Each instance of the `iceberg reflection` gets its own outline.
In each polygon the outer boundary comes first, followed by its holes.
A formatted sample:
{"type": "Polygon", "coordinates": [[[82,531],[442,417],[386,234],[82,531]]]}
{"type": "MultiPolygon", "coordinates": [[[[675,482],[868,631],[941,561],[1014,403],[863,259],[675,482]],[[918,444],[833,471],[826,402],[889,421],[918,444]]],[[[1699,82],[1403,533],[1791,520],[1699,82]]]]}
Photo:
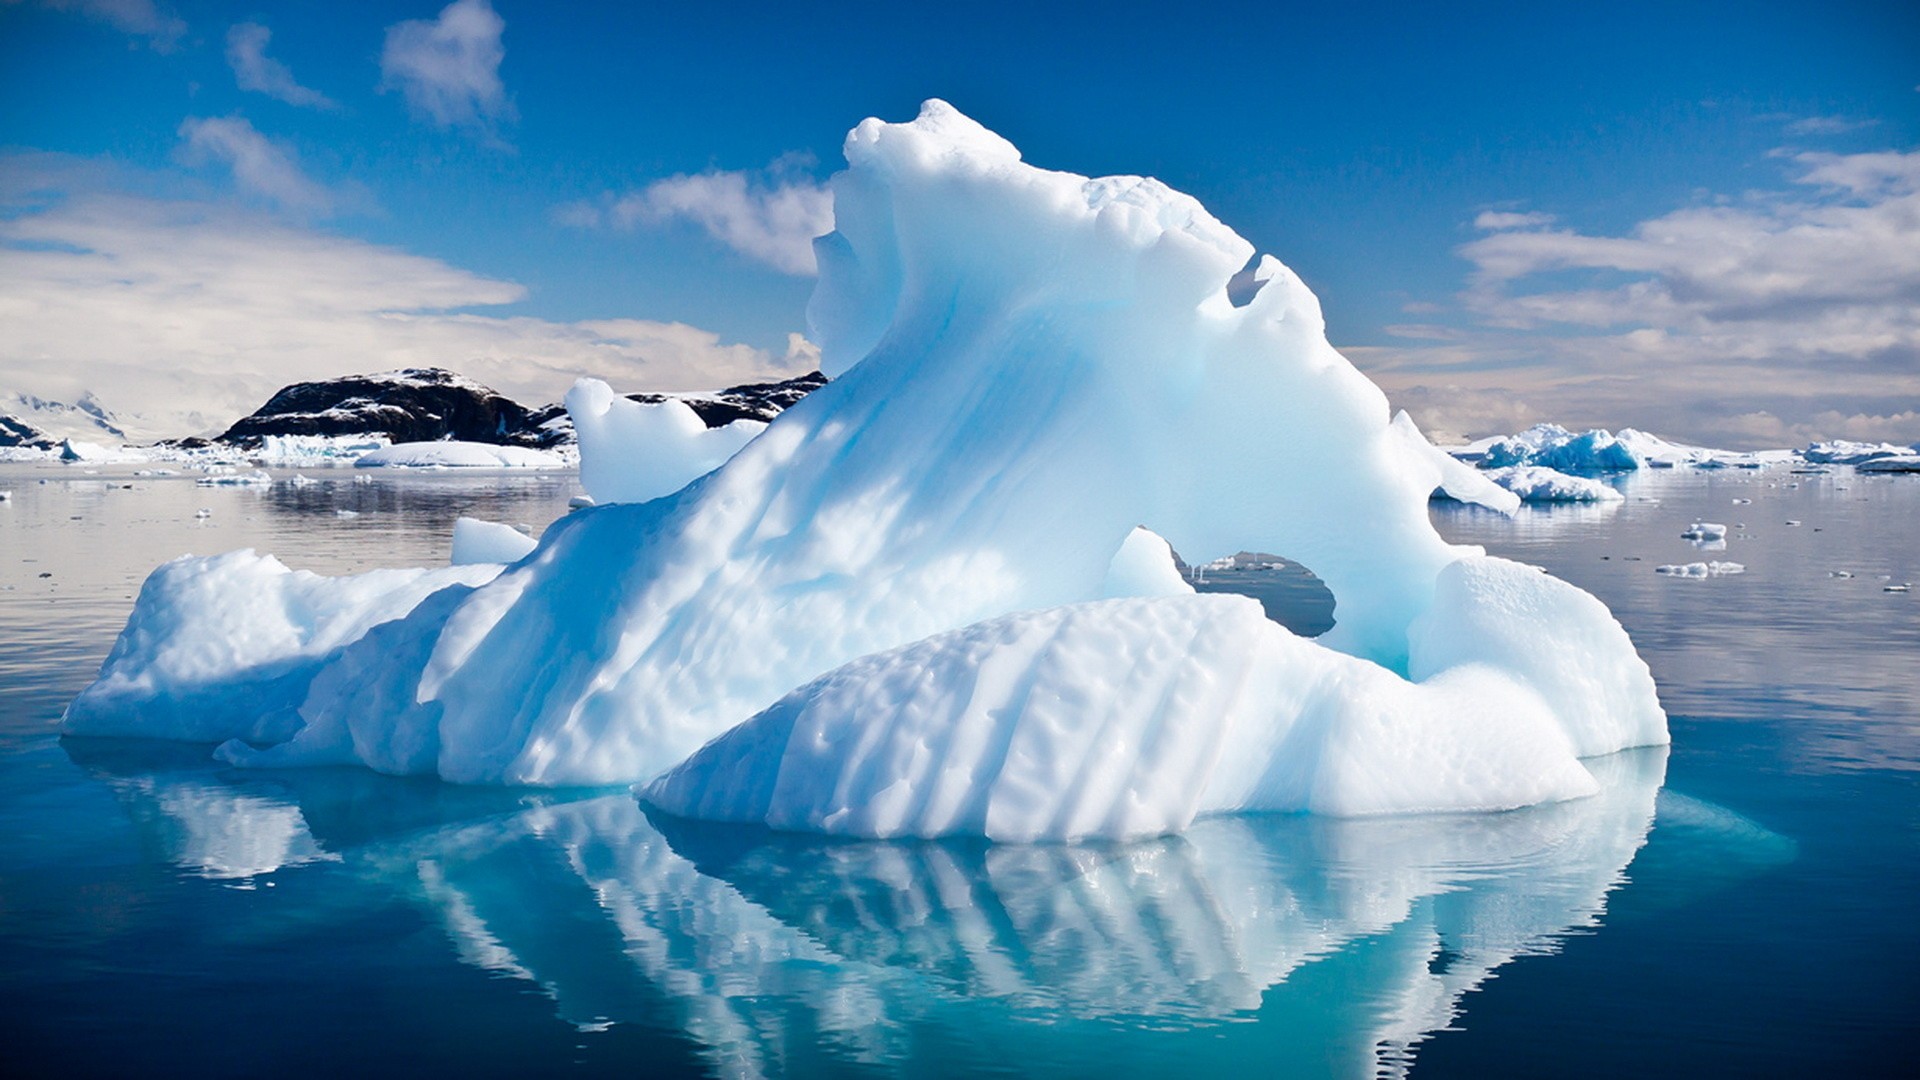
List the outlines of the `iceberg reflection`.
{"type": "Polygon", "coordinates": [[[838,842],[650,817],[625,795],[547,806],[485,826],[496,834],[451,845],[464,856],[421,863],[420,876],[463,956],[480,966],[540,983],[566,1020],[582,1028],[655,1016],[663,994],[683,1028],[709,1048],[716,1067],[739,1076],[790,1072],[792,1048],[822,1040],[864,1062],[891,1062],[904,1052],[906,1022],[957,1003],[993,1006],[968,1022],[1007,1021],[998,1042],[1014,1046],[1076,1022],[1123,1019],[1170,1031],[1301,1006],[1325,1012],[1325,1001],[1287,1002],[1287,980],[1302,968],[1338,967],[1359,1028],[1307,1024],[1348,1074],[1398,1070],[1419,1041],[1457,1017],[1461,996],[1515,957],[1551,952],[1567,933],[1594,925],[1652,825],[1666,754],[1655,748],[1596,761],[1607,788],[1596,798],[1503,814],[1362,820],[1240,816],[1202,821],[1183,836],[1130,845],[996,845],[973,842],[838,842]]]}
{"type": "Polygon", "coordinates": [[[933,1031],[953,1031],[1023,1070],[1143,1072],[1262,1059],[1279,1072],[1402,1074],[1422,1040],[1458,1019],[1463,996],[1515,958],[1553,952],[1567,935],[1595,926],[1657,819],[1673,814],[1682,846],[1634,872],[1667,899],[1682,899],[1697,879],[1716,887],[1792,858],[1792,844],[1724,810],[1661,792],[1667,751],[1654,747],[1589,762],[1605,789],[1592,798],[1501,814],[1359,819],[1237,816],[1202,820],[1182,836],[1125,845],[997,845],[974,841],[840,842],[651,816],[627,793],[564,800],[377,778],[356,769],[285,772],[263,787],[254,773],[139,771],[94,759],[169,859],[203,877],[248,877],[323,859],[357,882],[413,896],[435,914],[463,963],[540,987],[562,1020],[585,1032],[621,1023],[678,1029],[699,1043],[714,1070],[733,1076],[825,1074],[862,1062],[894,1069],[959,1068],[933,1031]]]}

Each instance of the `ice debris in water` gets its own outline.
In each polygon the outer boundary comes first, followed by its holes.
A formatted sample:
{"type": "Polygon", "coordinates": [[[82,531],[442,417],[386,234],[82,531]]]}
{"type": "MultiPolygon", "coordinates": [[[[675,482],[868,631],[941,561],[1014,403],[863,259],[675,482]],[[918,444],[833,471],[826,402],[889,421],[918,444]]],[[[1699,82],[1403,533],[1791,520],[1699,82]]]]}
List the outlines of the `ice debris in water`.
{"type": "Polygon", "coordinates": [[[753,436],[695,434],[668,411],[631,409],[589,381],[570,394],[592,506],[563,517],[518,561],[323,579],[247,553],[167,563],[149,581],[99,680],[68,707],[67,731],[222,740],[221,759],[248,766],[348,763],[469,783],[570,784],[636,781],[666,811],[863,836],[973,834],[1011,841],[1140,836],[1183,829],[1197,814],[1273,808],[1348,814],[1502,808],[1589,795],[1597,785],[1581,758],[1669,739],[1650,673],[1604,604],[1541,571],[1443,542],[1427,518],[1433,490],[1511,510],[1517,498],[1439,451],[1327,342],[1318,300],[1275,258],[1256,263],[1257,292],[1237,307],[1226,288],[1254,251],[1191,198],[1144,177],[1088,178],[1026,166],[1014,146],[937,100],[906,125],[864,121],[846,139],[847,169],[832,180],[836,231],[815,242],[820,274],[808,316],[830,382],[753,436]],[[1243,549],[1276,552],[1313,570],[1337,599],[1337,626],[1310,640],[1269,621],[1249,598],[1192,594],[1173,566],[1174,549],[1196,563],[1243,549]],[[634,456],[664,445],[675,472],[634,456]]]}
{"type": "Polygon", "coordinates": [[[1743,574],[1747,568],[1742,564],[1733,562],[1711,561],[1676,565],[1669,564],[1656,567],[1656,573],[1664,575],[1691,578],[1702,578],[1743,574]]]}
{"type": "Polygon", "coordinates": [[[1702,541],[1724,540],[1728,527],[1724,524],[1716,523],[1694,522],[1681,535],[1683,539],[1702,541]]]}

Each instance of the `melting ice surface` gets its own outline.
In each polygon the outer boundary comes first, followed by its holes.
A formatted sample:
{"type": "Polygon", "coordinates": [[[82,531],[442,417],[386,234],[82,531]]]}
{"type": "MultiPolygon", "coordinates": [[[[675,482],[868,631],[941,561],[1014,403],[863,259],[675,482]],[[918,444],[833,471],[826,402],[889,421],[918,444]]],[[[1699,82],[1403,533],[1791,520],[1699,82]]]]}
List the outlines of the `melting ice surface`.
{"type": "Polygon", "coordinates": [[[164,565],[152,576],[101,675],[67,710],[69,732],[225,740],[219,756],[241,766],[359,763],[380,771],[495,784],[650,782],[645,797],[670,813],[870,837],[972,835],[1011,840],[1138,837],[1180,831],[1201,814],[1264,809],[1356,814],[1507,808],[1594,795],[1601,787],[1582,758],[1668,740],[1648,669],[1604,604],[1536,569],[1443,542],[1426,516],[1432,490],[1510,510],[1518,499],[1435,449],[1326,340],[1318,302],[1291,270],[1265,256],[1251,301],[1235,307],[1226,288],[1254,251],[1191,198],[1142,177],[1088,178],[1026,166],[1013,146],[938,101],[907,125],[865,121],[846,139],[847,170],[833,178],[836,230],[816,243],[822,275],[808,314],[831,381],[740,447],[673,443],[673,425],[584,384],[568,400],[581,432],[582,478],[600,505],[559,521],[518,561],[325,580],[246,552],[164,565]],[[1317,573],[1338,601],[1336,627],[1314,640],[1291,634],[1244,597],[1192,594],[1173,572],[1172,551],[1200,560],[1245,549],[1282,553],[1317,573]],[[726,464],[679,490],[654,491],[620,455],[671,444],[681,463],[709,454],[726,464]]]}

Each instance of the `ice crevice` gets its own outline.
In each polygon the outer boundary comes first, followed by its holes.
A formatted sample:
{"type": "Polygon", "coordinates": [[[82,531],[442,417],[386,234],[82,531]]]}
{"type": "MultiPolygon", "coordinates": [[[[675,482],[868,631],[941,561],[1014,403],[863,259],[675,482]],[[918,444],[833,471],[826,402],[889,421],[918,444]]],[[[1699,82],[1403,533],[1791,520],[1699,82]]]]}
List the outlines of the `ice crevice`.
{"type": "Polygon", "coordinates": [[[937,100],[910,123],[863,122],[849,135],[808,322],[830,382],[764,427],[710,431],[586,381],[568,398],[581,436],[582,478],[597,504],[556,521],[533,547],[503,528],[464,527],[458,567],[326,580],[231,556],[171,563],[150,579],[100,677],[67,710],[68,732],[230,740],[221,755],[249,766],[335,763],[484,784],[632,784],[668,814],[870,837],[970,834],[1012,841],[1139,837],[1182,830],[1199,815],[1261,809],[1360,814],[1510,808],[1594,792],[1585,757],[1668,739],[1647,665],[1601,602],[1547,574],[1444,542],[1426,516],[1434,489],[1510,512],[1518,498],[1438,450],[1326,341],[1318,299],[1270,255],[1254,263],[1259,289],[1236,307],[1228,288],[1254,249],[1189,197],[1143,177],[1089,178],[1027,166],[1009,143],[937,100]],[[1313,640],[1286,631],[1246,597],[1195,594],[1174,568],[1172,551],[1204,560],[1243,549],[1285,552],[1320,576],[1340,606],[1335,629],[1313,640]],[[249,708],[264,685],[281,708],[271,724],[249,708]],[[252,594],[300,596],[302,607],[235,602],[252,594]]]}

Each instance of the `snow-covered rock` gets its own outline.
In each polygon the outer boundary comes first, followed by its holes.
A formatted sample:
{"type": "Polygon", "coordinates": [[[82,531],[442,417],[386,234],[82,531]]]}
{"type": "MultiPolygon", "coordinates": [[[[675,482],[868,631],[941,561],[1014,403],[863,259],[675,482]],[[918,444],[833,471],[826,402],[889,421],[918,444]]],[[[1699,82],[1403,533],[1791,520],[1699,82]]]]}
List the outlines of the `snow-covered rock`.
{"type": "MultiPolygon", "coordinates": [[[[1128,835],[1178,828],[1196,812],[1285,806],[1348,813],[1521,805],[1595,790],[1581,756],[1667,740],[1648,669],[1599,601],[1537,571],[1445,543],[1427,517],[1434,488],[1493,493],[1391,416],[1384,395],[1328,344],[1317,298],[1277,259],[1261,259],[1250,298],[1236,306],[1227,288],[1254,250],[1191,198],[1141,177],[1090,178],[1028,167],[1010,144],[938,101],[909,124],[862,123],[846,141],[848,169],[833,179],[836,231],[816,243],[821,273],[808,316],[830,382],[785,412],[715,470],[663,498],[586,507],[549,526],[534,551],[486,582],[443,587],[395,618],[392,587],[373,590],[386,619],[323,652],[295,636],[258,635],[249,613],[217,598],[149,590],[98,683],[68,712],[69,731],[133,726],[164,734],[176,716],[171,684],[145,681],[158,626],[176,651],[197,656],[195,694],[223,700],[181,724],[237,765],[356,764],[465,782],[555,784],[663,780],[660,798],[725,817],[792,806],[787,822],[848,832],[978,831],[997,836],[1128,835]],[[1140,526],[1198,563],[1244,549],[1277,553],[1311,569],[1337,598],[1337,626],[1309,641],[1266,621],[1253,601],[1172,591],[1140,526]],[[249,715],[253,675],[264,664],[300,685],[297,703],[271,724],[249,715]],[[807,745],[804,764],[786,766],[782,716],[846,738],[807,745]],[[252,664],[217,670],[233,636],[249,637],[252,664]],[[836,801],[834,775],[871,799],[836,801]],[[1099,600],[1124,585],[1152,595],[1099,600]],[[1032,789],[1068,777],[1086,788],[1032,789]]],[[[226,579],[243,568],[199,562],[161,573],[226,579]]]]}
{"type": "Polygon", "coordinates": [[[292,384],[278,391],[257,411],[231,425],[217,441],[251,448],[271,436],[380,436],[392,443],[427,442],[450,439],[468,442],[541,446],[540,430],[529,423],[531,413],[526,407],[474,381],[442,368],[420,368],[292,384]]]}

